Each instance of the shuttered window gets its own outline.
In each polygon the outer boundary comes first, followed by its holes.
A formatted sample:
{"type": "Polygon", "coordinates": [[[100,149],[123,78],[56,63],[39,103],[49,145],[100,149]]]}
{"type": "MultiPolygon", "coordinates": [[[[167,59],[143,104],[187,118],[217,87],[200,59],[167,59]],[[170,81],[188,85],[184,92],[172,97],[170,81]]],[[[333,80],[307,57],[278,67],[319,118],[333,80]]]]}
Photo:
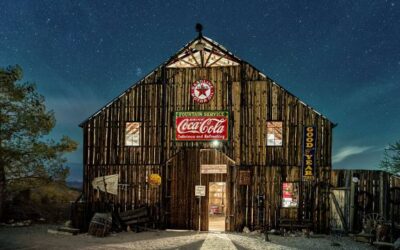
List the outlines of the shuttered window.
{"type": "Polygon", "coordinates": [[[267,124],[267,146],[282,146],[283,141],[283,137],[282,121],[268,121],[267,124]]]}

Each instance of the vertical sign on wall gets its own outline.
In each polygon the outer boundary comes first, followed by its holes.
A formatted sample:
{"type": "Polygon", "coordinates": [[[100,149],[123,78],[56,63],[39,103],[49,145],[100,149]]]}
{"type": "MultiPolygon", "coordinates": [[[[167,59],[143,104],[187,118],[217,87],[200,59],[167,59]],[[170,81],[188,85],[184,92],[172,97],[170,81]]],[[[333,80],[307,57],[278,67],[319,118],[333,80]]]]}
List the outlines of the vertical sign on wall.
{"type": "Polygon", "coordinates": [[[240,170],[239,173],[239,185],[251,185],[251,174],[249,170],[240,170]]]}
{"type": "Polygon", "coordinates": [[[310,181],[314,180],[315,165],[315,161],[316,139],[316,127],[312,126],[305,126],[304,131],[303,153],[303,180],[306,181],[310,181]]]}

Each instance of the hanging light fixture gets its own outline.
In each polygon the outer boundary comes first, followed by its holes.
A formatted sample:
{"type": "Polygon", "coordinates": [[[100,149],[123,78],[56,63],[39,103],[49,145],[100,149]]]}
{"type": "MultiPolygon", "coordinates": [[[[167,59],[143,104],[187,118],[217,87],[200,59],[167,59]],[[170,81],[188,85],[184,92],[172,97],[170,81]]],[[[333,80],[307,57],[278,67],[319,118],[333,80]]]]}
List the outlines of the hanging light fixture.
{"type": "Polygon", "coordinates": [[[220,142],[217,140],[213,140],[211,143],[212,147],[216,148],[220,146],[220,142]]]}

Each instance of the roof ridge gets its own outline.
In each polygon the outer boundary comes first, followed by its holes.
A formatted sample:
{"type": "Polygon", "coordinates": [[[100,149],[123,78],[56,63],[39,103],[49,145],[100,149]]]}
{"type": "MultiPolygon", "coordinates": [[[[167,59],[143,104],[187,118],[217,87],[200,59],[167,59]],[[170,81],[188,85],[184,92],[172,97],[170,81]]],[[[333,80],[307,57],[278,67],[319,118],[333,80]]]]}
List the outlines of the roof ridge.
{"type": "Polygon", "coordinates": [[[82,122],[78,125],[81,127],[87,122],[107,108],[113,103],[125,94],[131,90],[152,74],[152,73],[156,71],[161,67],[166,66],[172,62],[172,61],[177,59],[179,55],[192,46],[196,41],[203,40],[210,43],[221,51],[227,54],[242,64],[243,63],[247,64],[253,68],[263,77],[267,80],[270,80],[273,85],[275,85],[283,90],[287,93],[293,96],[301,103],[312,110],[318,115],[324,118],[332,123],[328,118],[314,108],[303,101],[298,97],[266,75],[261,71],[251,64],[246,61],[241,59],[228,50],[222,45],[210,38],[202,35],[200,35],[193,39],[187,43],[173,55],[168,59],[156,67],[152,70],[145,76],[136,81],[136,82],[117,96],[82,122]]]}

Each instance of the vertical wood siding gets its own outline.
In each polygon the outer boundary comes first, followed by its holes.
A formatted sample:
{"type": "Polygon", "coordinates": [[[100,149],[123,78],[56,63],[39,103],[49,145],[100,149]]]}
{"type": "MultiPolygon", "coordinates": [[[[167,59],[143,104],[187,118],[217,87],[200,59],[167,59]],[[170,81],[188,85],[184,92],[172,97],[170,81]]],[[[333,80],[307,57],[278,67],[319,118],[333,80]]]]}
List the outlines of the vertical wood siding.
{"type": "MultiPolygon", "coordinates": [[[[205,183],[212,181],[226,181],[232,204],[228,206],[229,216],[227,223],[227,230],[241,230],[246,221],[251,228],[266,226],[273,227],[277,225],[280,218],[290,218],[301,221],[307,217],[313,222],[317,231],[326,231],[328,227],[329,212],[328,192],[330,180],[331,164],[332,123],[246,63],[239,66],[204,68],[166,69],[160,67],[128,90],[83,124],[84,144],[84,193],[87,200],[92,205],[92,211],[99,209],[94,205],[105,199],[91,187],[91,182],[95,177],[111,174],[120,174],[118,195],[107,195],[116,210],[123,211],[144,205],[154,206],[154,217],[171,227],[197,229],[198,201],[194,196],[194,185],[198,184],[201,155],[199,150],[211,147],[209,142],[175,142],[174,111],[215,110],[226,110],[230,112],[229,130],[229,141],[223,143],[207,160],[210,164],[215,163],[229,162],[228,174],[217,176],[210,175],[204,176],[205,183]],[[303,183],[301,187],[303,209],[281,209],[281,183],[287,181],[301,181],[303,128],[307,125],[314,125],[317,129],[317,141],[315,170],[316,182],[311,184],[303,183]],[[194,103],[190,95],[190,87],[193,82],[200,79],[208,79],[214,84],[215,94],[211,101],[205,104],[194,103]],[[283,147],[266,147],[267,134],[266,121],[283,121],[283,147]],[[128,121],[142,122],[139,147],[128,147],[124,145],[125,125],[128,121]],[[243,169],[251,171],[251,183],[246,200],[246,186],[239,186],[237,182],[239,170],[243,169]],[[159,173],[162,177],[162,185],[157,188],[150,188],[147,184],[147,176],[152,173],[159,173]],[[261,194],[266,195],[265,207],[259,208],[257,198],[261,194]],[[246,205],[249,212],[245,219],[246,205]]],[[[207,216],[203,215],[202,229],[207,230],[207,216]]],[[[207,211],[205,202],[201,211],[207,211]]]]}

